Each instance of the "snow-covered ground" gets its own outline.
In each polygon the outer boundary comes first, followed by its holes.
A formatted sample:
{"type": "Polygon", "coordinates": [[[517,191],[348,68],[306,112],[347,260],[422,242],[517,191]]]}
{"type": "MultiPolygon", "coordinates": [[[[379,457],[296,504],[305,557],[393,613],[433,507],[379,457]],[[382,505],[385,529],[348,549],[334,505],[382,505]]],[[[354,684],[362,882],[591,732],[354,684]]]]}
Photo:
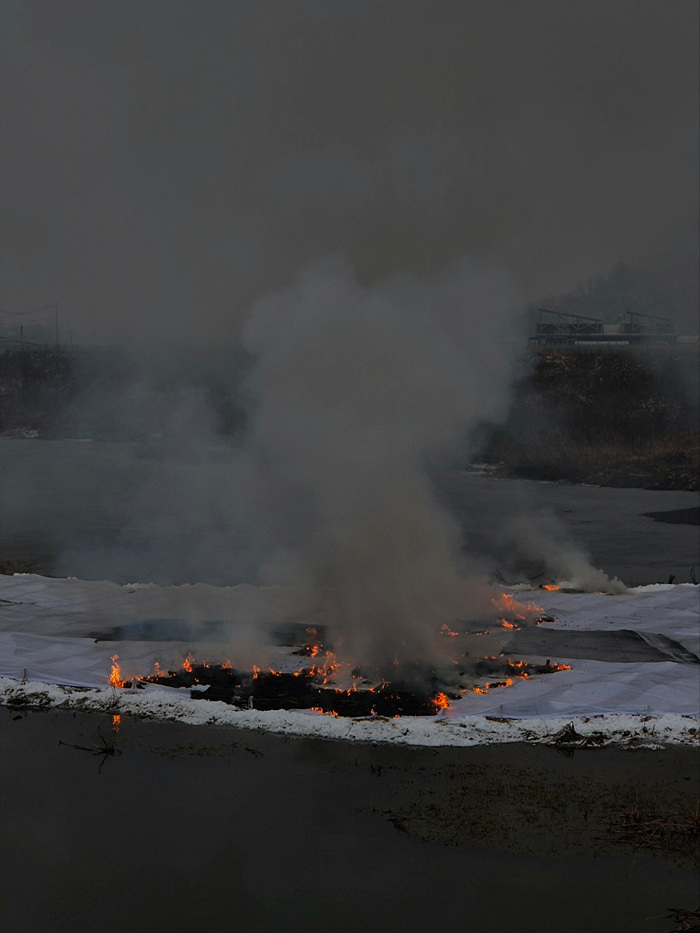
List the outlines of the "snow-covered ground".
{"type": "MultiPolygon", "coordinates": [[[[245,728],[359,741],[386,741],[420,745],[470,745],[517,741],[549,741],[571,721],[583,744],[588,741],[627,744],[693,744],[700,736],[700,664],[691,657],[700,653],[700,588],[690,584],[645,586],[617,596],[540,590],[515,594],[524,602],[534,602],[556,621],[543,623],[537,630],[545,640],[548,632],[590,632],[593,643],[609,644],[608,632],[635,632],[649,659],[638,660],[608,651],[609,660],[592,660],[571,649],[573,655],[546,653],[550,660],[570,664],[572,669],[527,679],[482,693],[469,692],[434,717],[346,719],[309,711],[274,711],[240,710],[226,704],[190,699],[189,692],[155,687],[134,691],[109,686],[112,656],[118,654],[123,674],[150,673],[156,660],[166,668],[195,647],[213,661],[235,656],[237,631],[245,641],[253,626],[273,626],[288,601],[281,588],[140,585],[122,586],[109,582],[16,575],[0,578],[0,703],[100,710],[179,720],[194,724],[227,724],[245,728]],[[183,640],[153,640],[169,624],[183,640]],[[205,645],[193,645],[188,631],[209,633],[205,645]],[[96,640],[97,634],[120,629],[120,640],[96,640]],[[224,626],[228,634],[225,644],[217,640],[224,626]],[[670,640],[682,647],[677,661],[670,640]],[[134,638],[123,638],[132,625],[134,638]]],[[[518,660],[543,661],[544,655],[517,653],[518,660]]],[[[565,652],[567,641],[559,636],[558,646],[565,652]]]]}

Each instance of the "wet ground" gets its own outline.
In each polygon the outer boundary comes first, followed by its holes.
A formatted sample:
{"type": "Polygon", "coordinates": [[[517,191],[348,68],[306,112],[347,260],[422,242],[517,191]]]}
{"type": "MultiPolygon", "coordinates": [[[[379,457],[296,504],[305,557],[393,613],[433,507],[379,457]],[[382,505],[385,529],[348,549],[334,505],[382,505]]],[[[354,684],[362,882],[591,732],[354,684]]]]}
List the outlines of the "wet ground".
{"type": "MultiPolygon", "coordinates": [[[[473,536],[473,528],[500,528],[514,515],[523,515],[532,524],[533,536],[546,535],[550,527],[557,535],[562,528],[570,540],[581,546],[596,569],[603,569],[609,576],[617,576],[629,586],[666,582],[673,575],[676,583],[691,582],[691,569],[700,580],[700,529],[695,521],[700,495],[690,492],[628,489],[518,480],[503,480],[460,472],[440,476],[439,487],[452,512],[462,521],[467,539],[473,536]],[[664,520],[651,516],[647,513],[663,513],[664,520]]],[[[537,572],[537,558],[532,567],[537,572]]]]}
{"type": "MultiPolygon", "coordinates": [[[[27,571],[120,582],[151,581],[160,583],[199,582],[226,584],[254,580],[255,555],[247,548],[250,516],[245,507],[245,477],[235,465],[235,451],[222,447],[172,460],[136,444],[0,438],[0,572],[27,571]]],[[[657,582],[691,582],[693,572],[700,579],[700,528],[697,524],[698,493],[612,488],[498,479],[458,471],[433,476],[440,496],[462,527],[466,545],[479,554],[483,571],[536,576],[544,566],[538,554],[550,544],[556,550],[560,539],[577,543],[587,552],[593,565],[633,586],[657,582]],[[519,548],[523,556],[517,568],[513,562],[514,544],[502,531],[515,516],[521,519],[519,548]]]]}
{"type": "Polygon", "coordinates": [[[665,916],[669,907],[695,908],[700,901],[696,845],[680,831],[664,845],[648,848],[629,842],[624,825],[629,813],[682,815],[700,796],[697,754],[686,750],[650,751],[582,750],[569,757],[557,750],[516,745],[484,749],[405,749],[298,740],[216,729],[75,714],[0,709],[0,743],[3,747],[0,899],[4,929],[35,933],[83,930],[118,931],[133,928],[166,931],[242,929],[258,933],[293,933],[318,929],[423,933],[428,929],[495,929],[537,933],[612,931],[616,933],[662,933],[675,927],[665,916]]]}

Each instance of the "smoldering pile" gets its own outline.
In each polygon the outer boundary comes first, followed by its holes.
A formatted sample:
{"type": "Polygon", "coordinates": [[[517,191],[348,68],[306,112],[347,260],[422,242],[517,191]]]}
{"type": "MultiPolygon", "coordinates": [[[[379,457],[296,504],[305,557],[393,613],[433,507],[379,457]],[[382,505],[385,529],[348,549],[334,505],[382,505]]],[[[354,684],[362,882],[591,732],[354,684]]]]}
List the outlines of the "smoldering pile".
{"type": "MultiPolygon", "coordinates": [[[[373,665],[366,668],[355,667],[348,673],[329,646],[321,640],[327,637],[325,632],[307,628],[306,637],[298,643],[292,626],[277,634],[280,640],[292,642],[287,661],[301,657],[312,659],[312,664],[285,670],[238,669],[229,661],[223,663],[197,662],[188,655],[180,668],[164,670],[157,666],[154,673],[123,684],[136,688],[150,684],[190,690],[191,699],[225,702],[238,707],[262,710],[285,709],[304,709],[346,717],[386,716],[434,716],[468,691],[483,693],[538,674],[545,674],[568,668],[562,664],[539,664],[515,661],[503,654],[472,658],[468,649],[459,652],[460,658],[451,657],[447,663],[401,660],[395,659],[389,667],[382,670],[373,665]]],[[[464,638],[483,635],[485,630],[462,633],[464,638]]],[[[458,633],[447,631],[446,635],[458,637],[458,633]]]]}
{"type": "Polygon", "coordinates": [[[241,671],[223,665],[197,664],[190,670],[171,671],[146,677],[144,681],[164,686],[189,688],[192,699],[221,701],[244,708],[263,710],[283,709],[288,710],[305,709],[347,717],[412,715],[417,716],[434,715],[450,701],[438,694],[411,693],[392,683],[384,683],[374,686],[364,680],[348,689],[335,688],[315,666],[291,672],[272,670],[241,671]]]}

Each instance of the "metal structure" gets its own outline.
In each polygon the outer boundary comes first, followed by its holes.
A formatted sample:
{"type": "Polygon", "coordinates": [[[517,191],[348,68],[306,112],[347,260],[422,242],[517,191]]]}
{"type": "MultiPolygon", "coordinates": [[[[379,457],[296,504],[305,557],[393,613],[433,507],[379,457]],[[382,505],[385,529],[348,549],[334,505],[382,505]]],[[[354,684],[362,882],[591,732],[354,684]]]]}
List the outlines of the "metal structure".
{"type": "Polygon", "coordinates": [[[58,303],[55,301],[28,311],[11,311],[0,309],[0,349],[38,348],[59,347],[59,339],[58,303]]]}
{"type": "Polygon", "coordinates": [[[671,318],[658,315],[651,315],[633,311],[628,311],[629,320],[622,323],[610,324],[604,323],[602,319],[578,314],[538,308],[540,315],[535,334],[529,337],[530,345],[551,346],[611,345],[626,346],[650,344],[674,344],[677,339],[677,334],[671,318]]]}

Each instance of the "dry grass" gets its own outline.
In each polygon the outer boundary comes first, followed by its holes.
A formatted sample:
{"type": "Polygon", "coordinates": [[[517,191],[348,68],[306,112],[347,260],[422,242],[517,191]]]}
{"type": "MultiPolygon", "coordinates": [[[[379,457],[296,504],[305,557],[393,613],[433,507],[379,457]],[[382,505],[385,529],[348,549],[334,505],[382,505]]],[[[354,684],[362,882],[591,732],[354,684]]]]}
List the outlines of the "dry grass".
{"type": "Polygon", "coordinates": [[[700,438],[696,435],[675,435],[659,438],[640,439],[630,444],[621,439],[602,440],[595,443],[576,436],[567,436],[555,433],[550,436],[539,435],[521,438],[503,438],[493,441],[482,455],[487,462],[494,464],[500,474],[530,478],[584,482],[600,485],[692,490],[700,490],[700,438]]]}
{"type": "Polygon", "coordinates": [[[700,909],[694,910],[690,910],[675,908],[670,908],[666,917],[676,923],[675,929],[669,933],[700,933],[700,909]]]}
{"type": "Polygon", "coordinates": [[[683,855],[697,865],[700,860],[700,800],[690,807],[685,801],[679,800],[674,809],[658,810],[648,803],[642,804],[637,796],[632,807],[622,812],[619,817],[609,828],[615,842],[626,844],[636,849],[641,848],[656,852],[683,855]]]}
{"type": "Polygon", "coordinates": [[[510,416],[505,425],[484,427],[482,445],[476,459],[495,465],[501,475],[607,485],[692,490],[700,489],[700,410],[697,397],[697,348],[692,355],[680,354],[678,348],[670,348],[668,355],[654,356],[618,351],[609,353],[569,350],[543,350],[530,357],[528,371],[515,387],[510,416]]]}

